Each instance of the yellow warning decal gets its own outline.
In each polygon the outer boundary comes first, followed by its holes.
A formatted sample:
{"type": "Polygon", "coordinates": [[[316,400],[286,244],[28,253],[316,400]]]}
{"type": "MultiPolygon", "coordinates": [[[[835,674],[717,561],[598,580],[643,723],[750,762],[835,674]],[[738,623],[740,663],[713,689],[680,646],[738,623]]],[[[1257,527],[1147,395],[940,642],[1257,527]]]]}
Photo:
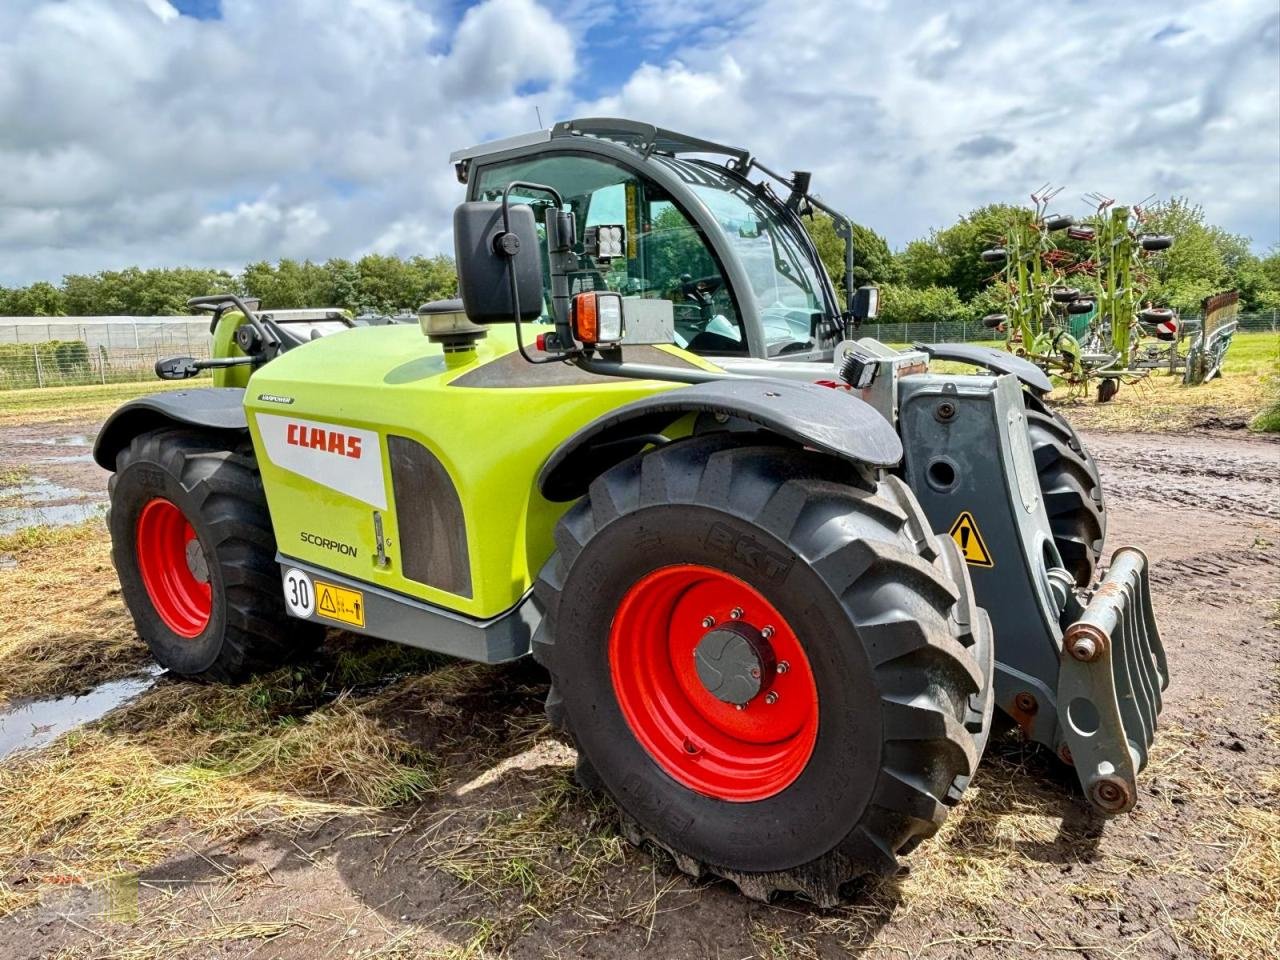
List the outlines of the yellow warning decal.
{"type": "Polygon", "coordinates": [[[360,627],[365,627],[365,607],[362,592],[323,582],[316,580],[315,585],[317,604],[317,612],[324,617],[340,622],[360,627]]]}
{"type": "Polygon", "coordinates": [[[974,566],[989,568],[994,567],[993,559],[979,531],[976,521],[970,512],[964,510],[951,526],[949,533],[960,549],[967,563],[974,566]]]}

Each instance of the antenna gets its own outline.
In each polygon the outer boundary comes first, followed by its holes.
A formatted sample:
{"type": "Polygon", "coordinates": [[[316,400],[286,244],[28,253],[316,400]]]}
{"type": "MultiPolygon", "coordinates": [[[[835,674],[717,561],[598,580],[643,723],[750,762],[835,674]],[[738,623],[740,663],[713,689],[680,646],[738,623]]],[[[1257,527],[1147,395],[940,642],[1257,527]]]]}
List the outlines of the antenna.
{"type": "Polygon", "coordinates": [[[540,108],[535,104],[535,111],[537,119],[538,128],[540,131],[543,127],[540,112],[540,108]]]}

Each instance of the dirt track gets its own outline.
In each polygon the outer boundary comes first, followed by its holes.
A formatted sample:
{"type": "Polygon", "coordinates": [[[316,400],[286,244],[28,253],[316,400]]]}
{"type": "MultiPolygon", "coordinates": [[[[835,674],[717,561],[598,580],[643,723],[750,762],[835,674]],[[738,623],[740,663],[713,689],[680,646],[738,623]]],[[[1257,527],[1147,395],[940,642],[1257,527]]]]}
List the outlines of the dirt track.
{"type": "MultiPolygon", "coordinates": [[[[153,955],[205,957],[212,944],[184,939],[215,931],[219,956],[545,956],[713,958],[847,956],[1018,957],[1062,952],[1086,957],[1275,956],[1255,942],[1232,951],[1203,930],[1233,929],[1255,909],[1231,890],[1251,881],[1238,860],[1266,840],[1247,811],[1260,811],[1274,826],[1278,803],[1277,670],[1280,654],[1280,442],[1253,437],[1202,433],[1176,436],[1089,434],[1085,439],[1102,464],[1109,504],[1108,549],[1130,542],[1147,550],[1153,565],[1157,609],[1173,672],[1155,761],[1140,783],[1144,793],[1133,816],[1103,822],[1088,812],[1061,768],[1043,750],[1024,748],[1009,731],[995,739],[969,793],[942,836],[911,855],[912,875],[866,894],[846,910],[823,913],[796,901],[768,906],[747,901],[726,885],[689,883],[667,861],[616,842],[607,813],[564,784],[572,751],[537,729],[543,682],[529,664],[479,669],[470,685],[424,698],[411,677],[383,691],[375,714],[439,755],[447,787],[425,801],[367,819],[340,817],[301,832],[265,829],[196,848],[142,874],[138,927],[77,916],[73,925],[60,920],[57,901],[0,922],[5,957],[42,957],[62,947],[93,956],[166,941],[153,955]],[[482,883],[464,883],[458,864],[477,864],[494,848],[504,857],[529,860],[535,876],[573,876],[573,886],[547,882],[540,898],[515,872],[502,882],[477,867],[482,883]],[[530,852],[516,826],[528,818],[552,841],[530,852]],[[587,832],[594,864],[584,874],[572,870],[587,849],[576,838],[587,832]],[[279,925],[276,934],[252,933],[253,923],[279,925]]],[[[104,479],[93,465],[31,463],[50,454],[25,433],[0,444],[0,469],[18,466],[89,494],[104,479]]],[[[1280,929],[1275,916],[1255,918],[1280,929]]]]}

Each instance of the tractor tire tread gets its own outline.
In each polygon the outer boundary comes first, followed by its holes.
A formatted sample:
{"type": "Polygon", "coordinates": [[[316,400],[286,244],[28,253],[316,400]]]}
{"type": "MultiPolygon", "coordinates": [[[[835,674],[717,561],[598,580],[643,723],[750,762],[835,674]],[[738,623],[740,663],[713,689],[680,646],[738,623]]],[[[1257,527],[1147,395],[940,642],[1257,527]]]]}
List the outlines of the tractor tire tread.
{"type": "MultiPolygon", "coordinates": [[[[231,683],[300,659],[323,640],[323,628],[288,616],[284,608],[274,534],[256,461],[242,452],[226,450],[222,439],[196,429],[166,428],[140,434],[118,454],[116,468],[109,481],[109,494],[114,495],[119,473],[138,460],[157,463],[178,480],[197,506],[206,535],[202,543],[211,562],[216,563],[223,572],[226,609],[224,636],[216,659],[203,671],[183,675],[197,681],[231,683]]],[[[135,549],[131,537],[118,537],[113,530],[113,559],[118,569],[130,561],[129,552],[135,549]]],[[[135,614],[135,623],[141,635],[145,628],[135,614]]]]}
{"type": "MultiPolygon", "coordinates": [[[[534,592],[545,614],[532,642],[534,658],[552,675],[546,710],[552,725],[577,740],[556,682],[561,670],[554,637],[559,607],[575,560],[597,532],[620,517],[664,504],[685,503],[722,510],[771,532],[814,569],[834,595],[865,646],[864,630],[889,646],[885,657],[871,656],[885,727],[879,778],[863,815],[828,852],[800,866],[777,872],[743,872],[690,857],[621,810],[623,832],[634,844],[652,844],[669,854],[679,869],[693,878],[712,875],[734,882],[747,897],[766,901],[780,893],[800,893],[824,908],[838,904],[849,884],[867,874],[892,875],[900,869],[898,857],[937,831],[974,773],[990,731],[993,703],[993,645],[989,619],[976,605],[963,561],[950,538],[935,536],[911,491],[896,476],[877,481],[868,470],[834,458],[790,447],[749,445],[727,433],[696,436],[637,455],[603,473],[561,520],[556,531],[557,551],[542,569],[534,592]],[[876,616],[879,606],[916,611],[915,620],[876,616]]],[[[576,775],[584,788],[607,789],[580,748],[576,775]]]]}

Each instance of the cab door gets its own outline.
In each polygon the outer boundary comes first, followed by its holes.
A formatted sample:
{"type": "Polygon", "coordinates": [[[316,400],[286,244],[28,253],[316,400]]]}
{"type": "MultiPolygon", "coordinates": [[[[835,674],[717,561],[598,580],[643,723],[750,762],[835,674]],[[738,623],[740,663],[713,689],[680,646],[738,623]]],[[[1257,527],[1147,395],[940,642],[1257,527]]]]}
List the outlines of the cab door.
{"type": "MultiPolygon", "coordinates": [[[[725,270],[699,227],[659,184],[620,164],[599,157],[557,152],[479,166],[470,187],[470,199],[499,201],[510,182],[527,181],[549,185],[561,194],[566,208],[576,216],[580,231],[596,226],[622,226],[625,231],[625,256],[604,263],[581,256],[580,269],[570,276],[571,292],[605,288],[629,296],[669,300],[673,306],[677,345],[703,355],[748,355],[749,345],[735,293],[727,281],[725,270]]],[[[510,195],[511,201],[545,208],[551,201],[548,195],[518,186],[510,195]]],[[[550,322],[550,277],[544,272],[544,320],[550,322]]]]}

